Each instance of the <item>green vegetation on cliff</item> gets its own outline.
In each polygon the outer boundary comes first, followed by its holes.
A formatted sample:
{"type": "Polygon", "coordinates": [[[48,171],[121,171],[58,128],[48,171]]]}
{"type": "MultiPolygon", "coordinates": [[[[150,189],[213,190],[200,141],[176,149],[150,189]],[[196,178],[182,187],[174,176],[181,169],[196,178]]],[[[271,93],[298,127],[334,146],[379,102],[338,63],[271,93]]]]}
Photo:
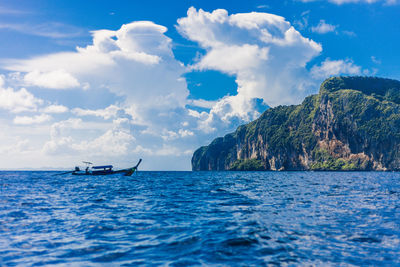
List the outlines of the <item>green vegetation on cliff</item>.
{"type": "Polygon", "coordinates": [[[242,160],[244,159],[237,159],[232,165],[229,170],[242,171],[261,171],[265,169],[261,161],[257,159],[248,159],[242,160]]]}
{"type": "Polygon", "coordinates": [[[358,162],[352,162],[348,160],[346,160],[342,158],[335,158],[326,150],[317,148],[313,150],[313,154],[314,162],[310,164],[310,170],[327,170],[346,171],[363,169],[363,166],[359,166],[358,162]]]}
{"type": "Polygon", "coordinates": [[[328,79],[322,83],[319,94],[307,97],[301,105],[280,106],[266,110],[257,120],[245,125],[240,126],[235,132],[214,140],[209,146],[202,147],[195,152],[192,159],[192,170],[400,170],[400,81],[371,77],[336,77],[328,79]]]}

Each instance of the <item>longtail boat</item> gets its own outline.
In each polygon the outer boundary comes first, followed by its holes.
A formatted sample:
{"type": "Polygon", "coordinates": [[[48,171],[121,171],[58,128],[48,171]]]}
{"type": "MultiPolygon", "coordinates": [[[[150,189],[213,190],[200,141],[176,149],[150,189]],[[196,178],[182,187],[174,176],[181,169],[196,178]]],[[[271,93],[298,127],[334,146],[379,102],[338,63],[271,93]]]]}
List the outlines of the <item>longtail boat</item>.
{"type": "Polygon", "coordinates": [[[138,167],[143,159],[139,159],[138,163],[133,167],[125,169],[117,170],[113,170],[113,166],[111,165],[93,166],[89,166],[93,164],[90,162],[82,162],[87,165],[85,169],[86,170],[81,170],[78,166],[72,171],[61,173],[56,175],[70,174],[75,175],[109,175],[121,173],[125,176],[130,176],[137,171],[138,167]]]}

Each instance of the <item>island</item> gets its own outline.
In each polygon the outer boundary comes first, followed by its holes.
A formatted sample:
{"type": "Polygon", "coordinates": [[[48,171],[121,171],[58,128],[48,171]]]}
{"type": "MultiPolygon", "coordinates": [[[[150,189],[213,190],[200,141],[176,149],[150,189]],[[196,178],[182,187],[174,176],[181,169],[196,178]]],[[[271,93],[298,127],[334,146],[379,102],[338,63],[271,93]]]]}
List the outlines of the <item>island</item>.
{"type": "Polygon", "coordinates": [[[197,171],[209,170],[270,171],[306,171],[310,170],[337,171],[400,171],[400,81],[389,79],[373,77],[332,77],[322,83],[318,94],[306,97],[300,105],[280,106],[268,109],[257,119],[245,125],[239,126],[235,132],[217,138],[208,145],[201,147],[194,152],[192,159],[192,170],[197,171]]]}

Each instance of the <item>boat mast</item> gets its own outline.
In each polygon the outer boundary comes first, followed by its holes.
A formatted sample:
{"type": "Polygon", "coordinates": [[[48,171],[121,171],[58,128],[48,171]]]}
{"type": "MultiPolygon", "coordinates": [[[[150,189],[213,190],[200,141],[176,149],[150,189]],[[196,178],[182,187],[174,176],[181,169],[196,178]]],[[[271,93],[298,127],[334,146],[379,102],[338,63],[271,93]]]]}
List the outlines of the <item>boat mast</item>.
{"type": "Polygon", "coordinates": [[[93,163],[86,161],[81,161],[85,164],[86,164],[85,172],[88,173],[89,171],[90,164],[91,166],[93,163]]]}

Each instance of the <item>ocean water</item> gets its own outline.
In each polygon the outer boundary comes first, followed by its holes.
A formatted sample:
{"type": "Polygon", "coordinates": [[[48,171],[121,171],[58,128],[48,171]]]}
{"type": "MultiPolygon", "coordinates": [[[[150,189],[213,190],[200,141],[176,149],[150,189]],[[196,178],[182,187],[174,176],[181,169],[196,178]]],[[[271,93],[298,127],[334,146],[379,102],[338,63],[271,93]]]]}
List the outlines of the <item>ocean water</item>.
{"type": "Polygon", "coordinates": [[[130,178],[118,175],[90,177],[66,175],[54,176],[54,172],[0,172],[0,266],[39,266],[43,265],[78,266],[123,266],[156,265],[186,266],[191,265],[218,265],[222,266],[259,265],[351,265],[400,266],[400,173],[364,172],[140,172],[130,178]]]}

